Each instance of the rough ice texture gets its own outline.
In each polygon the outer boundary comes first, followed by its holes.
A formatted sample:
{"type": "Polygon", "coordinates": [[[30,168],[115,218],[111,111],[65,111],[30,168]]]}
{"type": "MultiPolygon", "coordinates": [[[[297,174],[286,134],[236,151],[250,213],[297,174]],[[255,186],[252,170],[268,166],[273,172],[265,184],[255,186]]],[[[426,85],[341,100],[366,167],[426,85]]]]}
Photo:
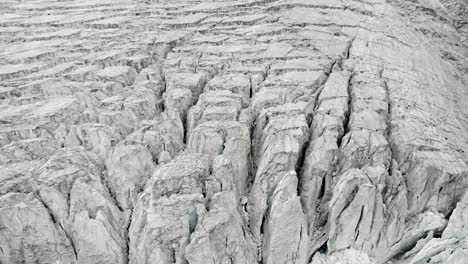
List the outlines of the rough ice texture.
{"type": "Polygon", "coordinates": [[[0,7],[0,264],[25,263],[101,264],[105,263],[216,264],[463,264],[468,263],[468,5],[467,0],[165,0],[161,1],[125,0],[85,1],[29,0],[23,1],[3,0],[0,7]]]}

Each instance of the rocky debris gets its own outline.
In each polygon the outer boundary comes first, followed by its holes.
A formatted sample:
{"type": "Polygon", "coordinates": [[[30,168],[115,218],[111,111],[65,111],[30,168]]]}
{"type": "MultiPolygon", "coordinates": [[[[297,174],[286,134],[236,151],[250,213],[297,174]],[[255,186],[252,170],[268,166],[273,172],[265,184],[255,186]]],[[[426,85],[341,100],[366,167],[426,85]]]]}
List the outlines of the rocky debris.
{"type": "Polygon", "coordinates": [[[314,1],[300,0],[184,1],[70,1],[66,2],[50,1],[3,1],[0,15],[0,127],[0,263],[215,263],[226,264],[243,263],[374,264],[467,263],[467,247],[468,129],[468,81],[467,4],[460,0],[428,0],[314,1]]]}

